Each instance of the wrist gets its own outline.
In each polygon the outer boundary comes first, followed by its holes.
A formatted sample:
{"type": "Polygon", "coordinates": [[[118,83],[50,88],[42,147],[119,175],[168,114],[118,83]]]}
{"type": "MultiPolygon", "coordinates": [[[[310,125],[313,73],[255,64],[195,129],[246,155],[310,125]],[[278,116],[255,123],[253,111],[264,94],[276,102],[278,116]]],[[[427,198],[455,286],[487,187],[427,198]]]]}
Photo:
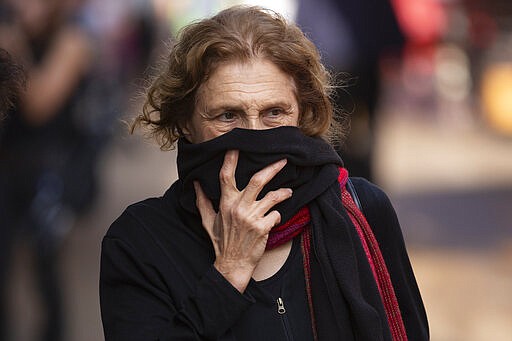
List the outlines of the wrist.
{"type": "Polygon", "coordinates": [[[219,260],[214,261],[214,266],[221,275],[235,288],[241,293],[245,291],[254,271],[254,267],[247,266],[243,266],[239,264],[235,264],[232,262],[227,262],[219,260]]]}

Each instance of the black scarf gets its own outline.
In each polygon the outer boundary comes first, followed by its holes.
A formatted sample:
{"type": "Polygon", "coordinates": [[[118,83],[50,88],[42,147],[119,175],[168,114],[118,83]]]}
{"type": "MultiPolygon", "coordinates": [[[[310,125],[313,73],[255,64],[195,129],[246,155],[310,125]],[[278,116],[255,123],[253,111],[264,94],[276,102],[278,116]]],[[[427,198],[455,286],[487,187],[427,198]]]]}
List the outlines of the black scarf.
{"type": "Polygon", "coordinates": [[[311,280],[314,312],[319,340],[391,340],[387,320],[376,284],[358,235],[342,205],[339,183],[337,179],[342,161],[332,147],[322,139],[305,136],[297,127],[281,127],[267,130],[253,130],[237,129],[204,143],[192,144],[182,138],[178,143],[178,172],[182,188],[180,202],[185,209],[197,214],[193,181],[197,179],[217,210],[220,194],[219,173],[226,151],[236,149],[240,151],[236,175],[237,186],[241,189],[245,187],[253,174],[273,162],[286,158],[288,162],[284,169],[262,190],[261,197],[271,190],[286,187],[294,189],[293,197],[274,207],[280,212],[283,223],[290,218],[304,205],[308,205],[311,213],[312,235],[311,280]]]}

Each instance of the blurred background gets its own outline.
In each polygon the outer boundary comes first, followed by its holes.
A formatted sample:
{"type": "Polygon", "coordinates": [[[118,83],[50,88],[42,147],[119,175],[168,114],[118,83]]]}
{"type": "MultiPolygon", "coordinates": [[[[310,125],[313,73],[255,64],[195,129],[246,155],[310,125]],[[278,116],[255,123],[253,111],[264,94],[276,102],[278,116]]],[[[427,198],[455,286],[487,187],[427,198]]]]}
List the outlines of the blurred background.
{"type": "MultiPolygon", "coordinates": [[[[427,311],[433,341],[511,340],[512,330],[512,2],[506,0],[274,0],[245,2],[272,8],[298,23],[320,49],[327,67],[339,76],[338,104],[352,115],[352,130],[345,146],[338,148],[352,174],[370,178],[387,191],[398,213],[427,311]]],[[[0,129],[0,289],[4,291],[0,321],[0,340],[49,340],[94,341],[103,339],[98,298],[100,241],[110,224],[128,204],[152,196],[160,196],[176,178],[175,152],[164,152],[139,134],[130,137],[125,122],[142,108],[137,94],[171,36],[186,23],[242,1],[92,0],[0,0],[0,45],[24,66],[30,81],[15,110],[9,112],[0,129]]]]}

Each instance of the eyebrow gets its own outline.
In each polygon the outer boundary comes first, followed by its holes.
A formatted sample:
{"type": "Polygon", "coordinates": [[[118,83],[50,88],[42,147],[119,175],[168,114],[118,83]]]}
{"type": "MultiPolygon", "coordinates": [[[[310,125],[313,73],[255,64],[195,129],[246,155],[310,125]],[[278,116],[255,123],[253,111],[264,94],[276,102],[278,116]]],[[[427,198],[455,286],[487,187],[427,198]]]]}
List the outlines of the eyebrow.
{"type": "MultiPolygon", "coordinates": [[[[202,106],[205,113],[215,113],[223,111],[227,111],[244,112],[245,110],[244,106],[239,104],[222,103],[218,105],[202,106]]],[[[287,101],[276,100],[278,101],[269,101],[261,105],[259,111],[263,111],[274,108],[281,108],[285,111],[292,111],[293,107],[293,104],[287,101]]]]}

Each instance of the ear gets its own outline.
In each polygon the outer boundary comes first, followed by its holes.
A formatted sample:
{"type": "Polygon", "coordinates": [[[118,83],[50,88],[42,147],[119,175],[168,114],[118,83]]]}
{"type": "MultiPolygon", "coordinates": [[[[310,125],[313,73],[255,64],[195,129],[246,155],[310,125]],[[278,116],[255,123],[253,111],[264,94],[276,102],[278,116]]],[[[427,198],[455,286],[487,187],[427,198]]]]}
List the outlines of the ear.
{"type": "Polygon", "coordinates": [[[185,137],[191,135],[190,130],[188,127],[189,125],[189,123],[188,123],[183,127],[180,126],[179,129],[180,133],[185,137]]]}
{"type": "Polygon", "coordinates": [[[184,124],[184,126],[179,128],[180,135],[186,139],[190,142],[194,143],[193,138],[192,140],[193,134],[193,128],[191,128],[191,122],[188,122],[184,124]]]}

